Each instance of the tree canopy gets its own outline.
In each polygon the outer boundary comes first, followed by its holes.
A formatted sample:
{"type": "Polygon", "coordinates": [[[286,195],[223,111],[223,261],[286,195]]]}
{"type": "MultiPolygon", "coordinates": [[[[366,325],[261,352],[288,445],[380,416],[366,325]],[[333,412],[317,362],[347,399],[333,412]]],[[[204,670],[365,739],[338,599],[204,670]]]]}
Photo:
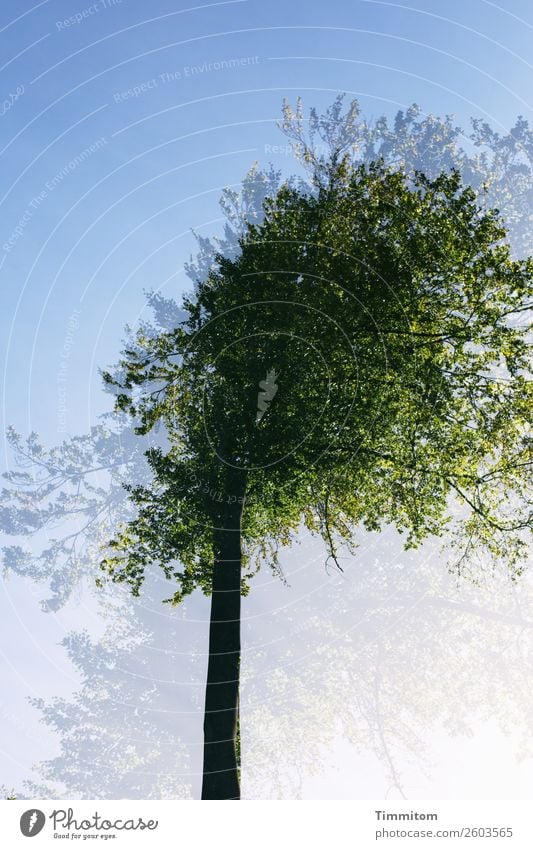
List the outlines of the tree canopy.
{"type": "Polygon", "coordinates": [[[265,204],[263,221],[247,225],[235,258],[218,255],[218,264],[184,303],[185,320],[165,333],[141,330],[115,373],[105,373],[106,382],[118,387],[117,406],[140,419],[139,433],[164,421],[169,446],[148,452],[154,483],[130,489],[139,514],[116,537],[104,566],[117,582],[127,582],[138,594],[146,567],[156,561],[178,586],[171,599],[176,603],[197,586],[209,593],[213,558],[213,529],[223,527],[229,504],[242,503],[242,536],[248,569],[242,584],[265,559],[275,567],[277,546],[290,542],[302,522],[323,537],[334,562],[339,541],[355,542],[358,525],[374,531],[389,523],[406,534],[406,546],[415,546],[429,534],[441,535],[454,519],[453,496],[464,506],[457,523],[462,535],[461,565],[482,546],[518,574],[524,546],[523,531],[532,526],[527,487],[531,462],[527,424],[530,398],[528,337],[521,321],[530,299],[533,260],[512,260],[499,214],[481,209],[473,189],[464,187],[457,171],[430,179],[418,172],[411,178],[378,162],[355,167],[347,155],[331,158],[328,177],[311,190],[285,183],[265,204]]]}

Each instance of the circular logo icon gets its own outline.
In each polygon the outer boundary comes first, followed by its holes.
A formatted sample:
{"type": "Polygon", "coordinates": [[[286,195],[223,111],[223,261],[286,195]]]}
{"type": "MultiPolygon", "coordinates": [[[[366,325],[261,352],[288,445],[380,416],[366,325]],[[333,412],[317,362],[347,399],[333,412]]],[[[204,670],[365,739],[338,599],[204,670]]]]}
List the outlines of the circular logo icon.
{"type": "Polygon", "coordinates": [[[45,824],[46,818],[44,813],[37,809],[30,809],[23,813],[20,819],[20,828],[23,835],[27,837],[33,837],[40,833],[45,824]]]}

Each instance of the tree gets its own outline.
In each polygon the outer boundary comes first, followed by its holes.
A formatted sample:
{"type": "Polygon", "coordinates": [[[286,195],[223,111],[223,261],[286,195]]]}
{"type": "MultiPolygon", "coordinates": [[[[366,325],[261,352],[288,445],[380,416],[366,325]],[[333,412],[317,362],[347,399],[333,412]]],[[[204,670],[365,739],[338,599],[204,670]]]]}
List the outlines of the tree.
{"type": "MultiPolygon", "coordinates": [[[[4,550],[4,567],[18,575],[51,584],[52,597],[44,609],[58,609],[83,580],[93,576],[99,556],[99,544],[109,538],[118,521],[126,521],[133,511],[121,485],[125,482],[137,483],[145,479],[143,452],[154,438],[153,431],[143,439],[133,434],[131,418],[106,419],[104,424],[47,451],[33,434],[26,442],[11,434],[16,463],[14,471],[5,474],[9,483],[2,493],[1,529],[8,534],[32,540],[31,549],[9,544],[4,550]]],[[[479,204],[486,209],[497,204],[501,210],[515,256],[531,252],[532,132],[522,118],[502,137],[486,125],[474,124],[472,133],[464,132],[447,117],[425,116],[415,104],[389,122],[385,115],[372,124],[359,114],[354,101],[346,115],[329,110],[324,117],[312,112],[311,121],[302,120],[287,123],[284,128],[302,141],[296,152],[306,164],[311,184],[316,185],[315,167],[303,157],[307,148],[312,153],[313,140],[306,137],[306,127],[319,138],[321,151],[328,144],[326,119],[349,128],[341,131],[349,142],[353,166],[382,157],[389,167],[413,175],[415,169],[435,178],[442,170],[459,169],[465,182],[476,189],[479,204]],[[473,153],[462,145],[465,138],[474,143],[473,153]]],[[[279,675],[267,676],[248,648],[248,681],[253,667],[265,686],[246,700],[246,750],[248,754],[248,778],[262,797],[267,790],[268,776],[275,777],[278,761],[286,755],[291,738],[293,758],[303,762],[301,727],[315,741],[320,722],[324,731],[324,708],[337,717],[343,702],[372,705],[371,669],[365,674],[360,652],[353,652],[339,658],[339,675],[326,675],[325,669],[314,663],[298,664],[298,682],[293,670],[279,698],[288,699],[294,687],[301,694],[312,689],[315,695],[305,711],[301,696],[290,708],[291,723],[285,724],[278,756],[259,747],[272,745],[258,729],[253,740],[254,771],[250,768],[253,728],[260,729],[252,715],[254,698],[266,703],[257,721],[264,726],[264,710],[272,701],[270,679],[279,690],[279,675]],[[340,668],[356,667],[361,688],[369,677],[369,698],[341,680],[340,668]],[[316,686],[321,685],[322,705],[316,699],[316,686]],[[263,769],[262,780],[256,775],[258,767],[263,769]]],[[[145,735],[145,717],[130,726],[136,741],[170,735],[170,726],[160,727],[160,700],[167,698],[156,681],[149,692],[142,686],[132,689],[133,681],[143,682],[141,678],[118,680],[110,663],[102,689],[102,704],[94,705],[91,676],[75,699],[93,714],[89,724],[86,713],[62,703],[40,705],[45,722],[62,734],[64,755],[41,773],[47,780],[52,769],[57,782],[68,779],[69,792],[93,798],[100,768],[84,782],[62,762],[86,764],[87,751],[94,753],[94,726],[103,730],[102,753],[110,738],[119,750],[124,744],[115,730],[122,722],[133,723],[129,707],[122,719],[106,708],[105,688],[111,694],[124,684],[123,701],[154,707],[154,727],[145,735]],[[71,720],[68,729],[64,719],[66,710],[71,720]]],[[[220,202],[227,222],[221,239],[199,239],[199,256],[186,269],[195,286],[205,281],[218,253],[236,258],[246,221],[262,221],[262,200],[280,187],[280,175],[272,170],[263,173],[254,167],[245,177],[241,191],[226,189],[220,202]]],[[[131,650],[140,655],[140,648],[124,647],[118,634],[136,627],[139,633],[152,630],[161,649],[168,641],[159,622],[143,616],[144,606],[122,605],[121,627],[113,616],[103,649],[108,653],[115,634],[116,669],[145,661],[128,657],[131,650]]],[[[341,591],[338,604],[323,610],[297,606],[293,630],[300,635],[304,617],[316,624],[316,643],[325,632],[341,633],[347,592],[341,591]]],[[[114,758],[116,771],[109,775],[109,791],[160,798],[161,786],[156,774],[150,791],[149,772],[143,775],[143,790],[134,784],[126,760],[114,758]]],[[[172,329],[184,316],[177,303],[152,294],[150,298],[158,330],[172,329]]],[[[490,674],[489,632],[479,638],[487,648],[485,660],[472,653],[472,643],[460,666],[465,682],[479,677],[481,665],[490,674]]],[[[365,545],[369,535],[361,533],[357,554],[358,591],[349,604],[360,605],[366,583],[365,545]]],[[[456,671],[439,695],[429,671],[426,686],[432,688],[433,698],[443,707],[445,694],[464,692],[456,671]]],[[[517,641],[516,679],[502,679],[498,699],[517,700],[520,656],[517,641]]],[[[77,657],[84,640],[74,637],[68,641],[68,649],[79,668],[88,669],[94,661],[85,649],[82,658],[77,657]]],[[[392,685],[389,712],[411,686],[399,679],[392,685]]],[[[295,656],[289,615],[277,640],[289,640],[285,653],[295,656]]],[[[153,755],[136,746],[135,761],[153,771],[153,755]]],[[[416,652],[417,628],[413,621],[413,634],[402,648],[409,658],[416,652]]],[[[412,710],[410,737],[429,720],[412,710]]],[[[347,733],[356,738],[360,720],[354,707],[351,730],[346,722],[347,733]]],[[[449,639],[453,646],[460,638],[459,624],[456,635],[452,629],[432,642],[449,639]]],[[[399,729],[393,712],[389,717],[389,745],[394,746],[394,730],[399,729]]],[[[394,565],[399,555],[392,551],[384,574],[397,575],[394,565]]],[[[514,708],[513,726],[528,712],[518,704],[514,708]]],[[[479,702],[486,705],[493,682],[488,680],[479,702]]],[[[479,583],[484,577],[482,562],[471,573],[479,583]]],[[[379,551],[386,562],[386,537],[381,533],[379,551]]],[[[180,740],[175,728],[172,737],[172,750],[179,750],[180,740]]],[[[420,561],[409,561],[420,580],[422,570],[420,561]]],[[[444,655],[439,674],[443,681],[448,668],[444,655]]],[[[308,740],[305,756],[311,764],[314,755],[308,740]]],[[[369,593],[366,605],[378,604],[376,595],[369,593]]],[[[448,709],[457,715],[459,695],[448,709]]],[[[255,619],[254,640],[262,641],[255,619]]],[[[388,680],[396,669],[395,662],[389,663],[388,680]]],[[[94,657],[99,657],[100,647],[94,644],[94,657]]],[[[493,586],[485,572],[484,584],[493,586]]],[[[363,656],[365,636],[360,634],[363,656]]],[[[295,590],[290,592],[292,611],[295,590]]],[[[176,652],[183,645],[177,637],[176,652]]],[[[155,436],[161,442],[163,435],[161,430],[155,436]]],[[[413,575],[413,593],[418,587],[413,575]]],[[[38,798],[38,788],[29,790],[38,798]]],[[[268,671],[268,654],[263,661],[268,671]]],[[[521,621],[517,619],[517,640],[521,621]]],[[[65,798],[60,791],[55,798],[65,798]]]]}
{"type": "Polygon", "coordinates": [[[527,483],[531,462],[526,421],[530,399],[528,337],[517,322],[527,309],[533,261],[512,259],[497,212],[480,210],[474,190],[463,187],[457,171],[432,178],[391,171],[381,162],[355,167],[345,149],[345,137],[331,136],[334,149],[311,190],[286,183],[265,203],[264,220],[247,226],[235,258],[221,255],[193,296],[184,300],[185,320],[165,333],[142,328],[114,373],[104,373],[106,383],[116,388],[118,409],[138,418],[140,435],[163,421],[170,445],[147,452],[153,478],[151,485],[129,487],[138,515],[117,534],[102,568],[115,580],[139,595],[146,570],[157,564],[177,588],[168,601],[177,604],[197,587],[212,597],[204,728],[204,775],[202,799],[239,799],[239,737],[240,595],[248,591],[251,575],[264,563],[278,569],[277,548],[293,540],[302,522],[325,540],[329,560],[339,568],[338,543],[354,543],[358,526],[377,531],[387,523],[406,533],[406,546],[415,548],[427,535],[441,535],[454,521],[451,498],[458,498],[464,514],[455,520],[462,542],[460,570],[484,547],[494,558],[505,558],[513,575],[520,575],[525,531],[531,527],[527,483]]]}

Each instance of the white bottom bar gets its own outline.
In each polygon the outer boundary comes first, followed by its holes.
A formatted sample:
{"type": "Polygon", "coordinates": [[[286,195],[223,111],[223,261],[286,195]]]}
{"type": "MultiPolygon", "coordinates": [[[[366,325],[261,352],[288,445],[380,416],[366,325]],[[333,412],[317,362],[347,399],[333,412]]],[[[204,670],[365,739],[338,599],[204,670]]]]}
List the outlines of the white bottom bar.
{"type": "Polygon", "coordinates": [[[8,849],[24,846],[46,847],[68,845],[167,848],[191,847],[223,849],[324,849],[328,847],[358,849],[405,847],[412,849],[435,849],[448,847],[530,849],[533,845],[532,807],[524,801],[365,801],[215,802],[115,800],[109,801],[0,801],[0,824],[1,844],[8,849]],[[35,844],[29,842],[34,836],[35,844]]]}

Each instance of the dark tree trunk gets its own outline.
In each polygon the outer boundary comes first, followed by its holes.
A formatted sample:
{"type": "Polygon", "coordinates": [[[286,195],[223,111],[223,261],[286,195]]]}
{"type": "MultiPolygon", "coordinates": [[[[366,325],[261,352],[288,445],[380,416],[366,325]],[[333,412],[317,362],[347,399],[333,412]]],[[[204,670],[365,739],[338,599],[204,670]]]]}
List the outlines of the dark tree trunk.
{"type": "Polygon", "coordinates": [[[241,578],[241,522],[243,493],[241,489],[227,496],[235,503],[229,504],[223,512],[223,527],[215,530],[215,559],[213,571],[208,666],[204,722],[204,754],[202,800],[240,799],[238,740],[239,718],[239,698],[241,578]]]}

